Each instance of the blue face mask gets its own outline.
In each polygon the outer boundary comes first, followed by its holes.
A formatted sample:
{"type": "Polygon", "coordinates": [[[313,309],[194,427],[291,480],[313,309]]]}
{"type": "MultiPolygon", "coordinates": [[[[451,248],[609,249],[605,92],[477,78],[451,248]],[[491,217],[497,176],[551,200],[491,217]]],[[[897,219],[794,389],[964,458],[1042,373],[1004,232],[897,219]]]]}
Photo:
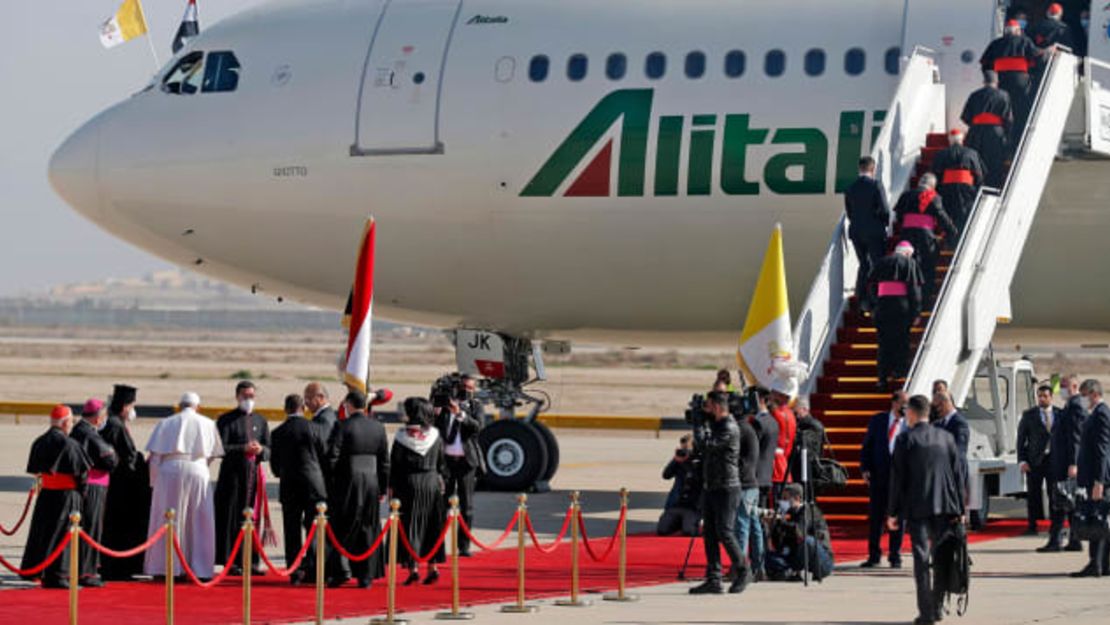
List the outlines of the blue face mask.
{"type": "Polygon", "coordinates": [[[1023,32],[1026,30],[1028,23],[1026,19],[1018,19],[1017,21],[1019,25],[1023,32]]]}
{"type": "Polygon", "coordinates": [[[1080,22],[1081,25],[1084,30],[1085,31],[1089,30],[1090,19],[1081,19],[1080,22]]]}

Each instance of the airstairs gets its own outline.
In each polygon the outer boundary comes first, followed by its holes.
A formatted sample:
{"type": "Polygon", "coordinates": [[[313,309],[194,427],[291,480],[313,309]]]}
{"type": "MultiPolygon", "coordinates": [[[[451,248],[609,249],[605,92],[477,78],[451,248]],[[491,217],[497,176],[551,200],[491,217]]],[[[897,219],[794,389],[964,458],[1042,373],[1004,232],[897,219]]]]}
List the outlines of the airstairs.
{"type": "MultiPolygon", "coordinates": [[[[904,385],[908,392],[928,394],[934,379],[948,379],[957,406],[964,402],[998,322],[1009,318],[1009,290],[1060,143],[1076,89],[1078,59],[1062,50],[1050,59],[1025,132],[1020,142],[1003,189],[982,189],[955,251],[944,251],[939,260],[933,299],[924,303],[921,322],[911,333],[913,363],[904,385]]],[[[810,396],[812,413],[826,425],[834,455],[850,470],[848,488],[819,498],[819,504],[830,520],[845,522],[866,520],[868,503],[867,487],[859,471],[859,451],[870,416],[889,407],[889,394],[878,390],[876,329],[869,315],[861,310],[854,288],[858,262],[847,236],[848,222],[842,217],[794,329],[796,358],[810,366],[810,376],[802,385],[802,394],[810,396]]],[[[877,177],[892,207],[900,192],[915,185],[919,175],[929,170],[933,157],[947,145],[945,122],[946,93],[932,51],[918,47],[908,61],[872,154],[877,163],[877,177]]]]}

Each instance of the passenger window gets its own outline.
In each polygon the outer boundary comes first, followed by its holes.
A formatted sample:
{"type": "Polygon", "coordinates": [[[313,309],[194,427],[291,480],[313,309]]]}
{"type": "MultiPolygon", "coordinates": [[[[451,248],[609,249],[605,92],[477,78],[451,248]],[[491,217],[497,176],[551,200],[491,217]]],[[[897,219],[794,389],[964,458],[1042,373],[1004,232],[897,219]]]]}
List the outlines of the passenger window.
{"type": "Polygon", "coordinates": [[[685,64],[685,73],[688,79],[699,79],[704,75],[706,64],[706,58],[705,54],[699,51],[690,52],[686,57],[685,64]]]}
{"type": "Polygon", "coordinates": [[[900,61],[901,51],[899,47],[894,47],[887,50],[885,54],[885,69],[888,74],[893,75],[898,75],[900,72],[900,61]]]}
{"type": "Polygon", "coordinates": [[[213,92],[231,92],[237,90],[241,65],[234,54],[229,51],[219,51],[209,53],[205,69],[202,91],[206,93],[213,92]]]}
{"type": "Polygon", "coordinates": [[[567,66],[567,75],[570,80],[575,81],[580,81],[586,76],[588,67],[588,61],[586,56],[582,54],[575,54],[569,58],[567,66]]]}
{"type": "Polygon", "coordinates": [[[848,75],[855,76],[862,74],[864,72],[866,64],[866,55],[864,50],[860,48],[852,48],[847,51],[845,55],[844,66],[845,71],[848,75]]]}
{"type": "Polygon", "coordinates": [[[785,72],[786,60],[785,53],[781,50],[776,49],[768,52],[765,57],[765,73],[771,77],[776,77],[780,76],[785,72]]]}
{"type": "Polygon", "coordinates": [[[807,75],[812,76],[818,76],[824,73],[826,62],[826,56],[824,51],[819,49],[812,49],[806,52],[804,59],[804,68],[807,75]]]}
{"type": "Polygon", "coordinates": [[[548,74],[549,68],[549,60],[547,56],[541,55],[536,55],[531,60],[529,66],[529,77],[532,82],[541,82],[545,80],[548,74]]]}
{"type": "Polygon", "coordinates": [[[201,69],[203,65],[203,52],[195,51],[187,54],[167,73],[162,83],[163,92],[172,94],[187,95],[196,94],[200,85],[201,69]]]}
{"type": "Polygon", "coordinates": [[[620,80],[625,76],[627,68],[627,59],[625,55],[620,53],[614,53],[607,58],[606,65],[606,74],[609,79],[614,80],[620,80]]]}
{"type": "Polygon", "coordinates": [[[746,57],[743,51],[737,50],[732,50],[726,54],[724,69],[726,76],[730,78],[737,78],[743,75],[746,67],[746,57]]]}
{"type": "Polygon", "coordinates": [[[645,68],[645,73],[649,79],[659,79],[665,74],[666,68],[666,56],[661,52],[653,52],[646,57],[645,68]]]}

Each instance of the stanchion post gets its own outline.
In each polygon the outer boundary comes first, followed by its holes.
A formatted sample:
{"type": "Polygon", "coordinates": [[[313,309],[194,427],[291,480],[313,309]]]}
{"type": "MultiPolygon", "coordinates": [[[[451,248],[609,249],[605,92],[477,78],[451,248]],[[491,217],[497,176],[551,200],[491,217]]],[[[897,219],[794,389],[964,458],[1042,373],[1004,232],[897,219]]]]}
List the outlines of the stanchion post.
{"type": "Polygon", "coordinates": [[[323,625],[324,619],[325,560],[327,519],[326,515],[327,509],[326,503],[321,502],[316,505],[317,516],[315,521],[316,541],[315,586],[316,601],[315,610],[315,625],[323,625]]]}
{"type": "Polygon", "coordinates": [[[400,518],[399,513],[401,502],[394,498],[390,503],[391,512],[389,517],[390,523],[389,532],[388,561],[386,569],[387,579],[387,590],[386,613],[385,618],[374,618],[370,620],[371,625],[405,625],[407,620],[396,618],[396,608],[395,604],[399,531],[400,518]]]}
{"type": "Polygon", "coordinates": [[[449,528],[449,541],[451,554],[452,602],[450,611],[437,613],[436,620],[470,620],[474,618],[474,613],[460,610],[459,554],[458,535],[459,503],[459,498],[456,494],[449,498],[450,509],[448,518],[449,528]]]}
{"type": "Polygon", "coordinates": [[[77,625],[78,621],[79,558],[80,528],[81,516],[80,512],[72,512],[69,516],[70,523],[69,566],[69,625],[77,625]]]}
{"type": "Polygon", "coordinates": [[[243,512],[244,521],[242,526],[243,532],[242,555],[242,613],[243,625],[251,625],[251,594],[253,547],[253,537],[254,529],[252,508],[248,507],[243,512]]]}
{"type": "Polygon", "coordinates": [[[580,491],[574,491],[571,495],[570,514],[571,552],[571,593],[570,598],[556,601],[556,605],[566,607],[585,607],[590,605],[591,601],[580,599],[579,570],[580,566],[579,555],[579,526],[581,510],[580,505],[580,491]]]}
{"type": "Polygon", "coordinates": [[[174,585],[175,569],[174,564],[175,510],[171,508],[166,510],[165,515],[166,534],[164,538],[165,544],[165,593],[166,625],[174,625],[174,585]]]}
{"type": "Polygon", "coordinates": [[[517,525],[518,543],[517,597],[516,603],[500,607],[502,613],[533,613],[539,610],[538,606],[525,603],[525,534],[527,519],[527,495],[522,493],[518,497],[517,525]]]}
{"type": "Polygon", "coordinates": [[[627,488],[621,488],[620,494],[621,500],[621,519],[619,528],[618,561],[618,585],[617,592],[605,595],[603,600],[619,602],[629,602],[638,601],[639,596],[627,594],[626,590],[627,574],[627,521],[629,492],[627,488]]]}

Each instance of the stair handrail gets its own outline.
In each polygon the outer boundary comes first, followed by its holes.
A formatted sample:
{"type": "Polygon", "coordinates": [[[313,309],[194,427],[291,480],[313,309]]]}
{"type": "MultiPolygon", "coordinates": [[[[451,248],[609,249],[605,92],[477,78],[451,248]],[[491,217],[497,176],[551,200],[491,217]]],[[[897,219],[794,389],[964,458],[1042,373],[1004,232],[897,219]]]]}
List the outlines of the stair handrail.
{"type": "Polygon", "coordinates": [[[947,379],[955,404],[962,405],[975,378],[980,360],[992,337],[1000,314],[1008,304],[1009,289],[1050,171],[1074,95],[1077,58],[1061,48],[1050,57],[1010,170],[1001,191],[990,190],[980,193],[944,281],[907,378],[906,390],[911,393],[927,393],[934,379],[947,379]],[[1048,98],[1056,92],[1060,97],[1048,98]]]}
{"type": "MultiPolygon", "coordinates": [[[[922,93],[922,87],[935,89],[940,86],[936,62],[937,53],[923,46],[916,46],[908,59],[871,154],[876,162],[876,178],[888,200],[895,199],[898,191],[906,186],[913,175],[916,162],[927,133],[936,123],[938,114],[943,121],[943,95],[922,93]]],[[[838,221],[824,257],[795,323],[793,334],[795,359],[809,366],[809,372],[800,389],[802,396],[813,392],[823,364],[828,356],[854,289],[858,263],[854,250],[848,239],[848,219],[843,214],[838,221]]]]}

